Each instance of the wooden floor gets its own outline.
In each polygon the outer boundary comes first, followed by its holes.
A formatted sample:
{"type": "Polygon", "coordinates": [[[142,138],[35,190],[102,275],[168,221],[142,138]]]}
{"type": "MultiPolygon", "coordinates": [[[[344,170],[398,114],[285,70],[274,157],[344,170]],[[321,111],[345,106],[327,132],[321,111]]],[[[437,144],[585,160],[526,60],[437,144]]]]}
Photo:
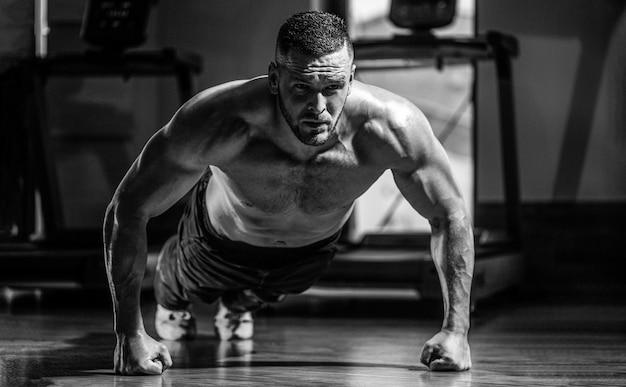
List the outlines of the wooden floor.
{"type": "MultiPolygon", "coordinates": [[[[281,307],[263,311],[256,318],[255,340],[236,343],[221,343],[214,338],[211,324],[213,307],[205,306],[198,309],[200,337],[195,341],[184,343],[166,342],[175,364],[161,376],[132,377],[114,376],[111,370],[114,339],[111,330],[111,314],[107,300],[96,296],[88,300],[71,293],[49,296],[45,293],[39,302],[33,294],[19,295],[11,305],[3,304],[0,315],[0,386],[358,386],[626,386],[626,309],[624,303],[583,301],[578,300],[530,302],[526,301],[481,304],[474,315],[470,343],[472,348],[474,369],[461,373],[432,373],[418,362],[420,347],[440,326],[439,306],[403,300],[385,302],[306,299],[292,299],[281,307]],[[72,299],[71,303],[59,303],[59,298],[72,299]]],[[[147,300],[144,309],[148,331],[154,332],[151,320],[155,304],[147,300]]]]}

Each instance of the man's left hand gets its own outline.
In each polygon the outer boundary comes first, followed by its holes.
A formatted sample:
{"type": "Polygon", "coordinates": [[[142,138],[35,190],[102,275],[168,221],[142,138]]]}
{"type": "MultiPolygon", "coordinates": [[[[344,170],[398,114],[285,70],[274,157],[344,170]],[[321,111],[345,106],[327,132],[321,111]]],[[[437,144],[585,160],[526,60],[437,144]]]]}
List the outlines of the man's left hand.
{"type": "Polygon", "coordinates": [[[456,333],[444,330],[442,330],[427,342],[423,347],[420,361],[427,366],[433,371],[464,371],[470,369],[472,365],[471,360],[470,350],[466,334],[456,333]]]}

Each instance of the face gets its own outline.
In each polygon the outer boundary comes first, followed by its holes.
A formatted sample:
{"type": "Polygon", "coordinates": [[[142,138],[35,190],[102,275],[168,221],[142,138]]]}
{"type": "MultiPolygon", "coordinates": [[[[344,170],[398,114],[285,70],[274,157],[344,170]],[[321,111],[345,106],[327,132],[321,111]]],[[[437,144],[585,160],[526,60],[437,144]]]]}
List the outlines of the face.
{"type": "Polygon", "coordinates": [[[350,91],[355,69],[349,50],[345,47],[340,51],[319,57],[309,57],[296,52],[288,53],[279,64],[270,64],[269,79],[271,92],[277,96],[281,112],[285,120],[295,135],[302,143],[312,146],[324,145],[332,137],[350,91]]]}

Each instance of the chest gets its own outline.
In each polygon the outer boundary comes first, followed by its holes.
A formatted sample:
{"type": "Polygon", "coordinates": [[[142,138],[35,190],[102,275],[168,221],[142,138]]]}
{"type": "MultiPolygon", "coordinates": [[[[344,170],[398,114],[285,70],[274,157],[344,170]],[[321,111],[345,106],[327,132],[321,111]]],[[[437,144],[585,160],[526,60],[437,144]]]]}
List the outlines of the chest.
{"type": "Polygon", "coordinates": [[[270,147],[248,147],[229,165],[223,169],[247,206],[255,207],[264,212],[277,213],[295,209],[306,213],[317,214],[327,213],[349,206],[359,196],[379,177],[383,170],[370,165],[339,144],[337,146],[306,161],[296,160],[278,149],[270,147]]]}

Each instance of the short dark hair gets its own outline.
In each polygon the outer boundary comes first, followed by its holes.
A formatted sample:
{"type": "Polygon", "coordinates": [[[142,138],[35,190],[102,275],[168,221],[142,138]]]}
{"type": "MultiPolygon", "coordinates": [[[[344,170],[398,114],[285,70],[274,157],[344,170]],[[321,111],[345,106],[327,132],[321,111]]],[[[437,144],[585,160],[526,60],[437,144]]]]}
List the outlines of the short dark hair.
{"type": "Polygon", "coordinates": [[[275,59],[278,63],[281,56],[288,55],[292,50],[300,52],[306,55],[317,56],[325,55],[339,51],[346,45],[348,49],[350,56],[353,56],[353,47],[344,20],[336,15],[320,11],[307,11],[293,15],[286,20],[281,27],[278,33],[276,45],[275,59]]]}

